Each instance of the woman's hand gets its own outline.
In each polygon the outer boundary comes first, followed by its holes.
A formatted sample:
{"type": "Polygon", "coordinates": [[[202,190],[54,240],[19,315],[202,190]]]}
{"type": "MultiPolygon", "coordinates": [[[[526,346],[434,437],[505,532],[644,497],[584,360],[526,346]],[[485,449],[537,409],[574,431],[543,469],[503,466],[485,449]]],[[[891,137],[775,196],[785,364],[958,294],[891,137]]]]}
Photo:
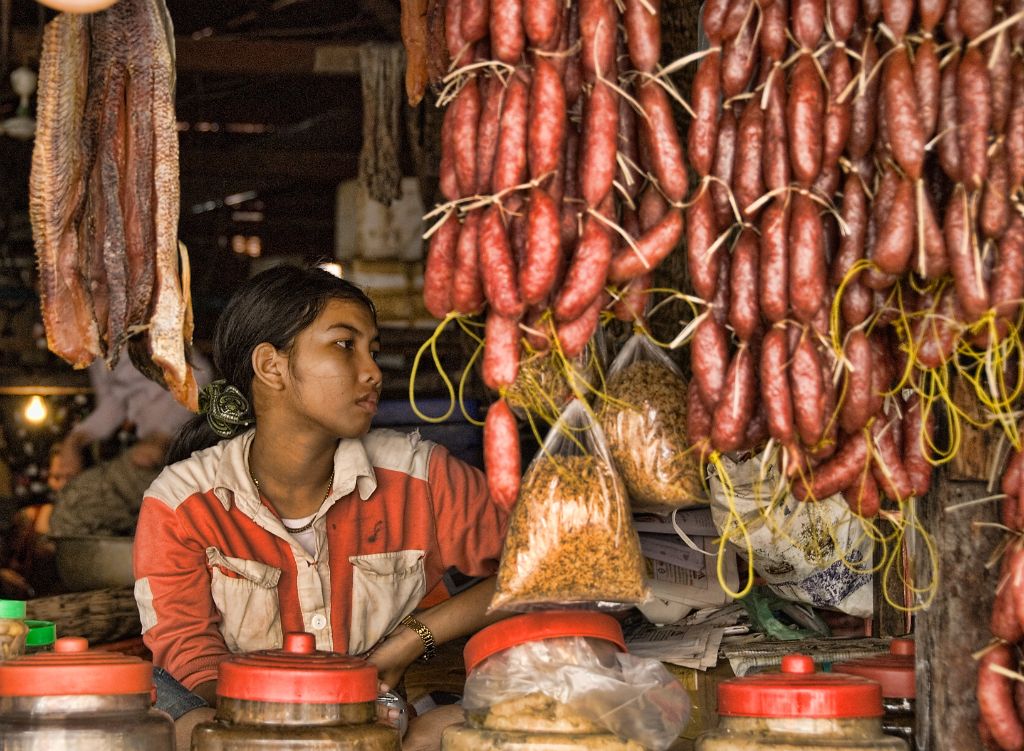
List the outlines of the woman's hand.
{"type": "Polygon", "coordinates": [[[396,630],[389,635],[367,659],[377,667],[379,680],[384,686],[383,691],[390,690],[398,685],[409,665],[419,657],[422,652],[422,643],[416,633],[400,625],[396,630]]]}

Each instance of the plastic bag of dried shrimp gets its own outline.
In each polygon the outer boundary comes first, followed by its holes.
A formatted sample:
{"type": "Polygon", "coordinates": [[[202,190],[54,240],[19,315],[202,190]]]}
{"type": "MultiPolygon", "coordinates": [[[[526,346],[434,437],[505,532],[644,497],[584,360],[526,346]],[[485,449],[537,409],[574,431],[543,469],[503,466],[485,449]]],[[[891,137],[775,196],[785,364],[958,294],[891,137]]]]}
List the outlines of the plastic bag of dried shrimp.
{"type": "Polygon", "coordinates": [[[679,507],[708,503],[703,485],[698,451],[692,447],[687,437],[687,384],[680,371],[667,355],[642,332],[638,332],[627,341],[610,367],[599,416],[613,461],[625,484],[634,509],[664,513],[679,507]]]}
{"type": "Polygon", "coordinates": [[[648,597],[637,535],[633,529],[628,499],[624,486],[612,464],[601,429],[587,404],[574,398],[551,429],[538,453],[526,471],[511,519],[499,569],[496,592],[490,610],[524,611],[554,606],[588,605],[611,609],[641,603],[648,597]]]}

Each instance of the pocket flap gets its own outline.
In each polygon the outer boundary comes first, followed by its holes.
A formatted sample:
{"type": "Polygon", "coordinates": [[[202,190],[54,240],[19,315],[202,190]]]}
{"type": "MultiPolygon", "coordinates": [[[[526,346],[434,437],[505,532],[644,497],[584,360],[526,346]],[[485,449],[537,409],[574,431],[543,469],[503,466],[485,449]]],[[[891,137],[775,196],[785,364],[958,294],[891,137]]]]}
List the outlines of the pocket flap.
{"type": "Polygon", "coordinates": [[[245,579],[262,588],[275,588],[278,584],[281,574],[281,570],[267,564],[257,561],[225,556],[216,547],[207,547],[206,552],[208,564],[212,567],[217,567],[224,573],[233,574],[237,577],[245,579]]]}
{"type": "Polygon", "coordinates": [[[349,562],[355,567],[366,573],[381,576],[392,576],[420,569],[425,552],[421,550],[404,550],[400,551],[349,557],[349,562]]]}

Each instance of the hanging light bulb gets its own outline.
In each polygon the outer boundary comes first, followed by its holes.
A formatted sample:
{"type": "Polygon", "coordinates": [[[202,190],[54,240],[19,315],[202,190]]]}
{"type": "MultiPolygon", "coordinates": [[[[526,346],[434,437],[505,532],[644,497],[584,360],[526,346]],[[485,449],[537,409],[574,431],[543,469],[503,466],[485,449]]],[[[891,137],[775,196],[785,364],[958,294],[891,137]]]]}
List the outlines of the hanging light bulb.
{"type": "Polygon", "coordinates": [[[10,137],[18,140],[27,141],[34,137],[36,126],[36,120],[31,116],[30,101],[31,95],[35,92],[37,84],[37,74],[32,69],[23,66],[16,69],[11,73],[10,77],[13,90],[19,95],[20,101],[15,116],[7,119],[3,123],[3,132],[10,137]]]}
{"type": "Polygon", "coordinates": [[[32,424],[38,425],[46,419],[48,411],[45,403],[39,395],[35,395],[30,398],[25,410],[25,418],[32,424]]]}
{"type": "Polygon", "coordinates": [[[109,7],[114,4],[117,0],[40,0],[40,3],[57,11],[80,14],[92,13],[101,11],[109,7]]]}

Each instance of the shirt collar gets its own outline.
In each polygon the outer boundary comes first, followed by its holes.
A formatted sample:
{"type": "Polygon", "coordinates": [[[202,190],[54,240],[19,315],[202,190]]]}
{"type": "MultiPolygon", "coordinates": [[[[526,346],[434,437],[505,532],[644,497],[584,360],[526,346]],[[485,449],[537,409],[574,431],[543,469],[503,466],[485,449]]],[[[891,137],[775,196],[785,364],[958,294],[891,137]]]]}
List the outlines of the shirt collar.
{"type": "MultiPolygon", "coordinates": [[[[214,492],[227,511],[233,502],[242,510],[252,515],[262,506],[248,469],[248,455],[255,433],[252,429],[226,442],[214,477],[214,492]]],[[[357,489],[361,500],[368,501],[377,486],[374,470],[361,439],[341,439],[334,455],[334,485],[326,501],[332,503],[357,489]]]]}

